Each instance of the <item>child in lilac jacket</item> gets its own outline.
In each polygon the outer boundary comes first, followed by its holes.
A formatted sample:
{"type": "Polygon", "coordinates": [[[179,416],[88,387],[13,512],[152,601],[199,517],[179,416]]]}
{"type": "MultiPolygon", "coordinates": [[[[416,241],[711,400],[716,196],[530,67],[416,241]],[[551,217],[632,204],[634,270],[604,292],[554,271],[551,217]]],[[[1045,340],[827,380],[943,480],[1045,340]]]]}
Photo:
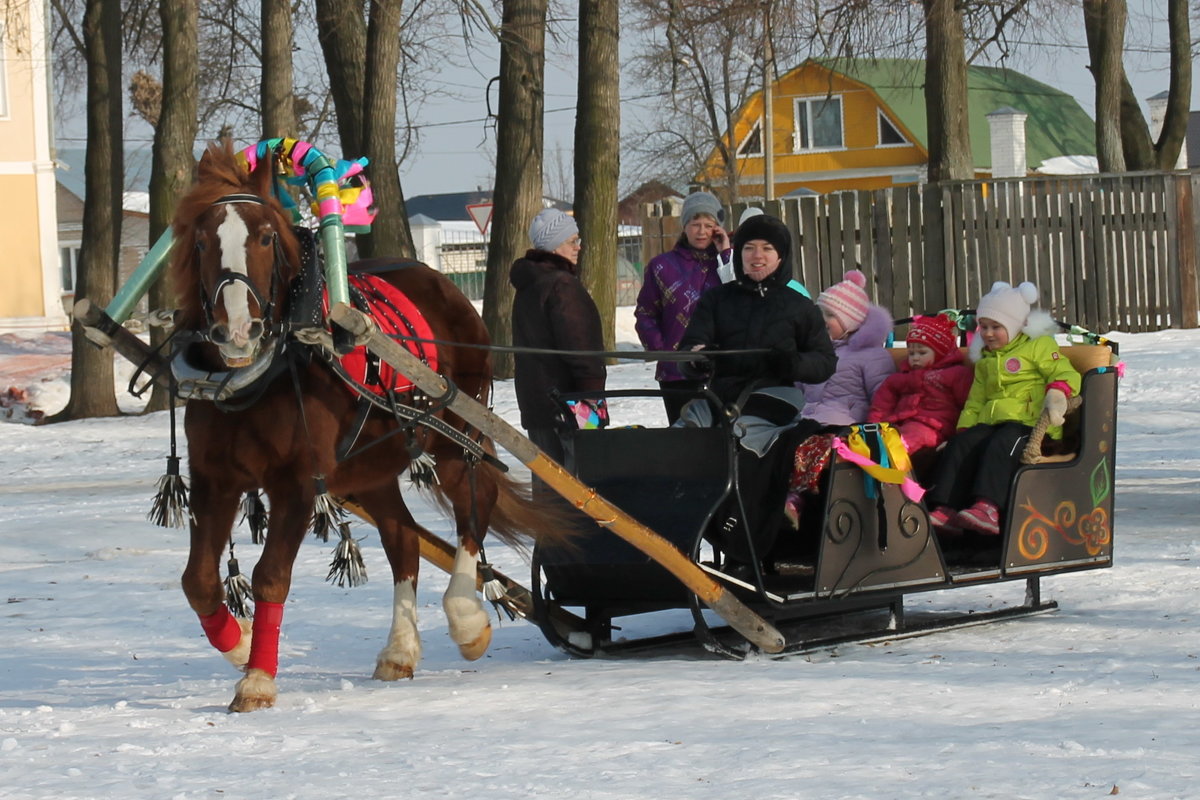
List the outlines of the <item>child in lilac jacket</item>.
{"type": "Polygon", "coordinates": [[[860,270],[850,270],[843,281],[822,292],[816,301],[824,316],[838,361],[835,374],[822,384],[802,385],[807,400],[802,416],[830,426],[842,426],[866,421],[872,396],[885,379],[895,371],[895,363],[885,345],[893,327],[891,315],[887,310],[870,302],[864,290],[866,279],[860,270]]]}

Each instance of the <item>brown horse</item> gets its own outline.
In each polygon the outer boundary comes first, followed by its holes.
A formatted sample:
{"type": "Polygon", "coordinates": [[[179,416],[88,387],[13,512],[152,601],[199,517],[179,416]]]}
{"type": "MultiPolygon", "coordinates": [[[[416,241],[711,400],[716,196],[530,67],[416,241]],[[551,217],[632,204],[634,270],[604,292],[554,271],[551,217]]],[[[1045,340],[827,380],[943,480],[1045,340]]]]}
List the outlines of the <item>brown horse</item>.
{"type": "MultiPolygon", "coordinates": [[[[398,424],[388,412],[371,411],[355,441],[380,442],[339,462],[334,454],[358,416],[357,398],[319,355],[295,359],[247,406],[234,411],[207,400],[188,400],[185,417],[192,504],[190,555],[182,579],[184,590],[211,643],[244,673],[229,709],[242,712],[273,705],[277,692],[278,636],[295,557],[312,519],[320,475],[333,496],[354,499],[375,522],[394,578],[393,620],[387,642],[378,656],[373,677],[386,681],[412,676],[422,652],[415,614],[420,528],[402,499],[398,478],[409,466],[412,440],[435,458],[435,498],[454,514],[459,548],[443,604],[451,637],[466,659],[481,657],[491,640],[490,620],[475,591],[481,539],[489,527],[510,543],[526,536],[559,538],[543,509],[529,500],[528,490],[485,461],[467,459],[461,446],[424,427],[409,435],[395,435],[398,424]],[[244,492],[264,490],[271,510],[264,549],[252,575],[253,623],[235,618],[226,608],[219,568],[244,492]]],[[[179,204],[174,223],[175,244],[171,270],[180,305],[179,330],[201,332],[203,341],[195,346],[204,369],[226,370],[251,364],[278,345],[289,285],[300,271],[301,246],[285,211],[272,195],[272,159],[264,158],[251,173],[229,148],[211,145],[200,163],[197,182],[179,204]]],[[[418,307],[437,340],[475,345],[488,343],[486,328],[470,301],[442,274],[421,264],[395,262],[395,270],[378,258],[370,266],[418,307]]],[[[439,369],[460,391],[486,404],[491,388],[491,360],[487,349],[441,345],[437,354],[439,369]]],[[[438,411],[453,428],[466,431],[465,422],[438,411]]]]}

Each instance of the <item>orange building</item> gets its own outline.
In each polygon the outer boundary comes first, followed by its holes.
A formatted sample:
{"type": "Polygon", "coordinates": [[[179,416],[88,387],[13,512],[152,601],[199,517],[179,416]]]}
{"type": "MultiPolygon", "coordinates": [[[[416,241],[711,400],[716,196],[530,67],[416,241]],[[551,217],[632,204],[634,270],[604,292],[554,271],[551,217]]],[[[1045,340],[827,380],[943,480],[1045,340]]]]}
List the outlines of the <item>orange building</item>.
{"type": "MultiPolygon", "coordinates": [[[[772,87],[774,196],[853,190],[871,190],[925,180],[928,158],[924,93],[925,61],[901,59],[839,59],[835,61],[808,60],[780,77],[772,87]]],[[[1027,162],[1031,169],[1052,156],[1094,154],[1094,123],[1071,96],[1012,70],[986,67],[968,67],[968,110],[972,153],[977,175],[991,174],[990,132],[986,114],[1006,107],[1028,114],[1025,125],[1027,162]]],[[[741,198],[762,197],[764,180],[763,92],[753,94],[737,113],[733,129],[741,198]]],[[[722,191],[726,181],[716,148],[694,183],[722,191]]]]}

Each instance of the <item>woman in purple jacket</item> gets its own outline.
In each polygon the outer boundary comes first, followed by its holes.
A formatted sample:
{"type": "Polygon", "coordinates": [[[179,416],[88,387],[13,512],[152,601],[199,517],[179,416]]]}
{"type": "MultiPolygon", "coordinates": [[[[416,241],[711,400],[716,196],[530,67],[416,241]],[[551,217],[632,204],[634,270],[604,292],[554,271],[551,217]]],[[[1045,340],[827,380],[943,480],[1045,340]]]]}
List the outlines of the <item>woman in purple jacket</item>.
{"type": "MultiPolygon", "coordinates": [[[[684,199],[682,217],[683,231],[673,249],[652,259],[645,269],[643,285],[639,293],[635,310],[637,334],[647,351],[674,351],[683,336],[700,296],[709,289],[720,285],[718,254],[729,249],[729,236],[721,226],[724,211],[718,199],[708,192],[695,192],[684,199]]],[[[663,390],[676,390],[663,397],[669,425],[674,423],[690,394],[700,389],[704,381],[685,378],[675,362],[658,362],[656,378],[663,390]]]]}

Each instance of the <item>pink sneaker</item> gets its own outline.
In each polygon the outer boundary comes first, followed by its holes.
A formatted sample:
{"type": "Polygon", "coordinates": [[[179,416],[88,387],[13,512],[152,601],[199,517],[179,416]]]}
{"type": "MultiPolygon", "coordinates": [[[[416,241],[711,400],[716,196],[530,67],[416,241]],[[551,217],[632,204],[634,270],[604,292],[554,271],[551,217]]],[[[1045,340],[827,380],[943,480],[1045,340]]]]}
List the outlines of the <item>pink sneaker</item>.
{"type": "Polygon", "coordinates": [[[929,513],[930,522],[934,530],[946,532],[957,532],[958,529],[951,521],[957,512],[953,509],[947,506],[940,506],[929,513]]]}
{"type": "Polygon", "coordinates": [[[803,509],[804,497],[798,492],[792,492],[787,495],[784,509],[785,515],[793,529],[799,529],[799,520],[803,509]]]}
{"type": "Polygon", "coordinates": [[[965,529],[989,535],[1000,535],[999,518],[999,510],[996,504],[988,500],[980,499],[970,507],[958,513],[953,522],[965,529]]]}

